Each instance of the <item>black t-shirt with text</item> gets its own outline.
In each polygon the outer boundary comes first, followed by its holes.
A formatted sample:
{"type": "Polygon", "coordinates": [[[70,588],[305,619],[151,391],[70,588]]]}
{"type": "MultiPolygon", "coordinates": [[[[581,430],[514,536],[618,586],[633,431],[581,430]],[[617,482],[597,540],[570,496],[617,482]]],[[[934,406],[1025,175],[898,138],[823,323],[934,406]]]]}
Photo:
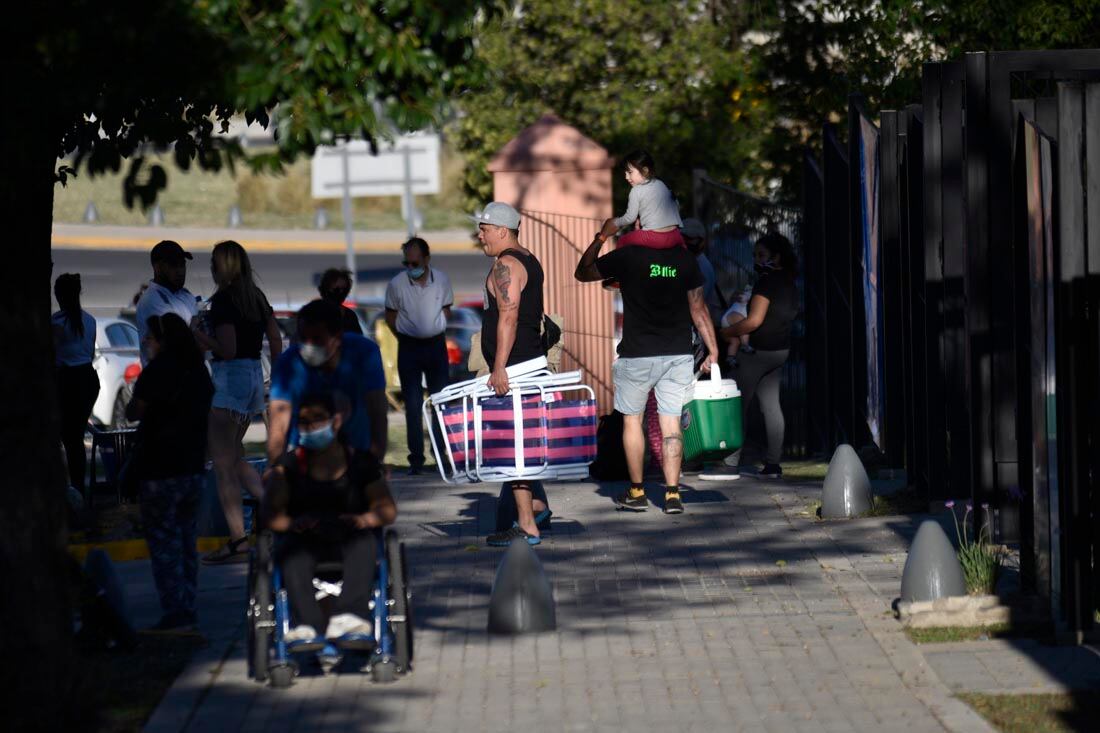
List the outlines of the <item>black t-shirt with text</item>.
{"type": "Polygon", "coordinates": [[[602,277],[618,279],[623,303],[623,334],[618,350],[619,356],[628,358],[692,354],[692,324],[687,293],[703,286],[704,280],[694,255],[682,247],[658,250],[639,246],[625,246],[601,257],[595,262],[602,277]]]}
{"type": "Polygon", "coordinates": [[[761,296],[768,299],[769,305],[765,318],[759,327],[750,334],[750,343],[755,349],[769,351],[789,349],[791,345],[791,323],[798,314],[799,306],[797,287],[792,276],[782,271],[776,271],[763,274],[753,286],[752,296],[761,296]]]}
{"type": "Polygon", "coordinates": [[[214,388],[205,366],[201,363],[185,366],[164,354],[150,361],[142,371],[134,387],[133,399],[145,401],[146,409],[138,429],[138,444],[135,457],[137,476],[144,481],[203,473],[205,469],[208,419],[214,388]]]}
{"type": "Polygon", "coordinates": [[[262,308],[262,317],[257,320],[248,319],[235,305],[229,292],[225,291],[218,291],[210,299],[210,325],[214,329],[221,325],[233,325],[235,330],[236,346],[235,359],[259,359],[268,318],[272,312],[272,308],[264,297],[262,308]]]}

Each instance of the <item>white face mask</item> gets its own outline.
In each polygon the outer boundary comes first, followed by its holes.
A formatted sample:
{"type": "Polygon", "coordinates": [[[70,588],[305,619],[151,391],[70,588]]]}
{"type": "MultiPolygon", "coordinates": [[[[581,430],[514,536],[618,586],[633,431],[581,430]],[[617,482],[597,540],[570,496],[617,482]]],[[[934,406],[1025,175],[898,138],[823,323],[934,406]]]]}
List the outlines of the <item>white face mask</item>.
{"type": "Polygon", "coordinates": [[[299,353],[304,363],[312,367],[319,367],[329,359],[330,355],[322,346],[306,343],[302,343],[299,347],[299,353]]]}

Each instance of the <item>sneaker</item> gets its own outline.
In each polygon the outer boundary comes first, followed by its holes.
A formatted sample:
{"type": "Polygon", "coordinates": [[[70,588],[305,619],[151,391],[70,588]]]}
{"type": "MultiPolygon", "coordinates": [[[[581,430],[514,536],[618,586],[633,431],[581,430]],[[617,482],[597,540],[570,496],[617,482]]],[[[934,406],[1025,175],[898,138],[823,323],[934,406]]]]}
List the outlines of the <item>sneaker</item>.
{"type": "Polygon", "coordinates": [[[529,545],[535,546],[541,543],[540,537],[531,535],[514,523],[508,530],[487,536],[487,545],[495,547],[508,547],[515,539],[525,539],[529,545]]]}
{"type": "Polygon", "coordinates": [[[284,638],[287,648],[291,653],[318,651],[324,647],[324,640],[319,637],[316,631],[312,626],[306,625],[299,625],[288,631],[284,638]]]}
{"type": "Polygon", "coordinates": [[[782,467],[778,464],[768,464],[766,463],[757,475],[761,478],[777,479],[782,478],[782,467]]]}
{"type": "Polygon", "coordinates": [[[548,529],[549,527],[549,521],[553,514],[553,513],[548,507],[535,515],[534,520],[537,527],[541,530],[548,529]],[[545,527],[543,526],[545,522],[545,527]]]}
{"type": "Polygon", "coordinates": [[[614,499],[615,504],[621,509],[638,512],[646,511],[648,507],[648,502],[644,492],[640,496],[632,495],[629,489],[614,499]]]}
{"type": "Polygon", "coordinates": [[[226,542],[226,544],[203,556],[202,561],[205,564],[221,564],[243,562],[248,561],[249,551],[248,536],[235,540],[226,542]]]}
{"type": "Polygon", "coordinates": [[[665,499],[664,513],[668,514],[683,514],[684,508],[679,493],[667,493],[665,499]]]}
{"type": "Polygon", "coordinates": [[[729,466],[719,465],[719,466],[703,470],[699,475],[699,480],[710,481],[733,481],[738,480],[741,476],[740,468],[735,466],[729,466]]]}
{"type": "Polygon", "coordinates": [[[342,640],[349,638],[368,636],[373,638],[373,624],[353,613],[340,613],[332,616],[328,624],[325,634],[325,639],[332,641],[342,640]]]}

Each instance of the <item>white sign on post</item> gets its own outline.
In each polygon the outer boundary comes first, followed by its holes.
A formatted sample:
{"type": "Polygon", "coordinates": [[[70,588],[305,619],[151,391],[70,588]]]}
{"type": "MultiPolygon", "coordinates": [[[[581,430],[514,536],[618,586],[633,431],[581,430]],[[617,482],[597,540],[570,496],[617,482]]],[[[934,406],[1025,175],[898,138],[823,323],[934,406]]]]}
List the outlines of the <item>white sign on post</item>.
{"type": "MultiPolygon", "coordinates": [[[[312,159],[311,185],[313,198],[341,198],[346,242],[346,267],[356,274],[351,198],[401,195],[402,199],[402,215],[406,223],[408,236],[413,237],[422,225],[422,218],[416,210],[414,196],[418,194],[438,194],[440,189],[440,140],[437,134],[416,133],[396,138],[392,143],[383,141],[378,147],[377,155],[373,154],[366,140],[351,140],[335,146],[322,146],[317,148],[312,159]]],[[[353,274],[353,291],[357,276],[353,274]]]]}
{"type": "Polygon", "coordinates": [[[412,194],[437,194],[440,190],[440,140],[438,135],[418,133],[399,137],[392,144],[384,141],[380,142],[377,156],[372,155],[367,141],[357,140],[335,146],[322,146],[317,148],[312,159],[312,197],[317,198],[341,198],[344,194],[345,177],[344,158],[347,157],[347,177],[350,197],[368,197],[406,195],[407,181],[412,194]]]}

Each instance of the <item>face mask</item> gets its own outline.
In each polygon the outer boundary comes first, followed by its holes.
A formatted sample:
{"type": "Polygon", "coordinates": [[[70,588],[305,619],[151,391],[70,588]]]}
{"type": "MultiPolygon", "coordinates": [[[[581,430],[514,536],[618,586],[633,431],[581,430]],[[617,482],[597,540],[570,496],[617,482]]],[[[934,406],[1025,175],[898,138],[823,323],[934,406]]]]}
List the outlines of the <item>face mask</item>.
{"type": "Polygon", "coordinates": [[[307,432],[305,431],[299,433],[299,443],[302,448],[311,451],[319,451],[324,450],[332,444],[335,438],[335,432],[331,420],[326,426],[307,432]]]}
{"type": "Polygon", "coordinates": [[[410,268],[408,271],[409,276],[414,279],[418,279],[422,277],[426,272],[426,267],[418,267],[416,268],[410,268]]]}
{"type": "Polygon", "coordinates": [[[299,348],[299,353],[302,359],[308,366],[315,367],[319,367],[327,361],[330,355],[324,347],[318,345],[306,343],[302,343],[299,348]]]}

